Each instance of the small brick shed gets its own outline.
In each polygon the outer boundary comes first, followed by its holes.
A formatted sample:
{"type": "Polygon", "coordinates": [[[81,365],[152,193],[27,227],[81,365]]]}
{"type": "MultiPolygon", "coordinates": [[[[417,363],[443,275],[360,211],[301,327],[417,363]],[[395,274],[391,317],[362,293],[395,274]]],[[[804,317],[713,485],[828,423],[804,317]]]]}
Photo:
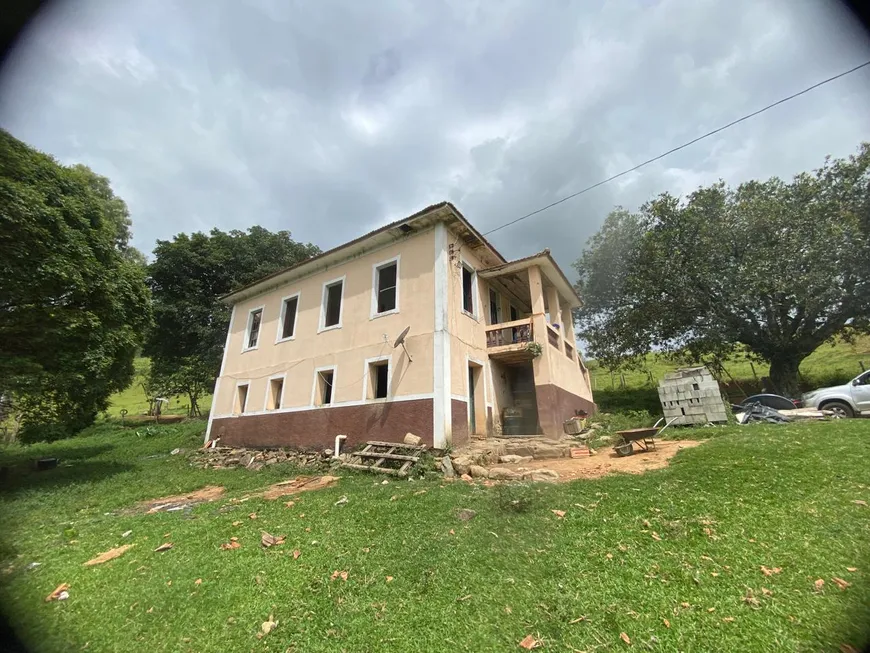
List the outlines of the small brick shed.
{"type": "Polygon", "coordinates": [[[676,418],[673,425],[698,424],[705,424],[709,422],[727,422],[726,407],[717,381],[705,366],[699,367],[683,368],[668,374],[659,382],[658,391],[661,404],[666,421],[676,418]]]}

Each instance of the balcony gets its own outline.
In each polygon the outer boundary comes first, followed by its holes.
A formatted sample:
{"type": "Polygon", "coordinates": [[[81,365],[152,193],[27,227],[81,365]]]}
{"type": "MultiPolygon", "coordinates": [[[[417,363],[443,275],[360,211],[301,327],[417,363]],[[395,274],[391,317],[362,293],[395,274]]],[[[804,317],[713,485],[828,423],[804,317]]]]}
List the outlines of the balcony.
{"type": "Polygon", "coordinates": [[[528,344],[534,341],[533,324],[531,317],[518,320],[487,326],[485,330],[487,351],[491,358],[507,363],[530,361],[534,356],[527,348],[528,344]]]}

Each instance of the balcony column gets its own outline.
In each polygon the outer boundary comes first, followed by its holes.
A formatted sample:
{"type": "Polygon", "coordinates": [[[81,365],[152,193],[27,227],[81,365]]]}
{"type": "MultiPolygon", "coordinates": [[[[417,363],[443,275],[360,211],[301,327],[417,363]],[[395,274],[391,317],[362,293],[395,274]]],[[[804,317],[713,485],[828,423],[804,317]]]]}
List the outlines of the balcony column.
{"type": "Polygon", "coordinates": [[[574,348],[576,354],[576,338],[574,329],[572,312],[570,307],[562,307],[561,315],[563,335],[564,339],[574,348]]]}
{"type": "Polygon", "coordinates": [[[544,315],[545,311],[545,307],[543,287],[540,269],[536,266],[530,266],[527,271],[528,272],[529,288],[531,300],[531,311],[533,316],[538,315],[544,315]]]}

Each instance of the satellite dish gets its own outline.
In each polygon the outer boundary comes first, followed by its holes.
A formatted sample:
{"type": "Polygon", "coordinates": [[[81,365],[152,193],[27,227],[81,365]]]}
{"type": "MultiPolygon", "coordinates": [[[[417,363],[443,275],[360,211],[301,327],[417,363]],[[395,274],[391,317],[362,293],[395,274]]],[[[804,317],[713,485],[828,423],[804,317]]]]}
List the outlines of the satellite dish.
{"type": "Polygon", "coordinates": [[[406,337],[410,330],[410,325],[404,329],[396,339],[393,346],[395,348],[401,345],[403,349],[408,357],[409,361],[412,362],[410,355],[408,352],[404,342],[406,337]]]}

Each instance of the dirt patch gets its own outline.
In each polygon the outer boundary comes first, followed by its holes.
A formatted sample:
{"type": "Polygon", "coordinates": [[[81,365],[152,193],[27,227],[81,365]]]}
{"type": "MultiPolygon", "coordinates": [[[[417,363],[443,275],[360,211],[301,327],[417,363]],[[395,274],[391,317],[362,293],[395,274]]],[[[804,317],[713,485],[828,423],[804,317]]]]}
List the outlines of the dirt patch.
{"type": "Polygon", "coordinates": [[[567,458],[536,460],[520,464],[499,465],[515,471],[528,471],[538,469],[549,469],[559,473],[559,483],[582,478],[596,478],[613,472],[640,473],[653,469],[666,467],[671,459],[679,450],[700,445],[700,441],[683,440],[681,441],[660,441],[656,443],[656,449],[649,452],[637,452],[625,457],[619,457],[610,447],[600,449],[592,456],[584,455],[578,458],[567,458]]]}
{"type": "Polygon", "coordinates": [[[202,503],[214,501],[222,496],[224,492],[224,488],[220,486],[208,486],[186,494],[172,495],[149,500],[137,503],[129,512],[150,514],[165,511],[175,511],[184,509],[184,508],[202,503]]]}

